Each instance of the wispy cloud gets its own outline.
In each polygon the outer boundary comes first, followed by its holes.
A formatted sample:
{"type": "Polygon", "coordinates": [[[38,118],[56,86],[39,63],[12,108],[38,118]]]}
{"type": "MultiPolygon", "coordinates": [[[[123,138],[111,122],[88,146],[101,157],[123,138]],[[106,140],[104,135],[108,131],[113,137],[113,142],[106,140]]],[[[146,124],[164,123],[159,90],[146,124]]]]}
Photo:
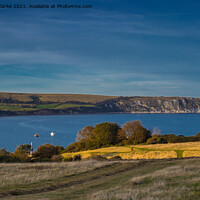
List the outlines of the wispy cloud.
{"type": "Polygon", "coordinates": [[[199,89],[198,87],[200,70],[199,66],[200,60],[200,29],[199,25],[200,19],[198,13],[193,14],[184,4],[184,9],[177,11],[172,7],[159,9],[154,7],[146,7],[146,4],[142,6],[138,3],[129,1],[129,7],[119,0],[117,3],[113,1],[113,5],[116,9],[109,8],[109,4],[100,1],[94,2],[96,8],[89,10],[59,10],[55,9],[45,10],[13,10],[13,13],[4,11],[0,13],[0,76],[1,80],[0,85],[0,90],[32,91],[51,92],[92,93],[122,95],[168,95],[182,94],[195,95],[199,89]]]}

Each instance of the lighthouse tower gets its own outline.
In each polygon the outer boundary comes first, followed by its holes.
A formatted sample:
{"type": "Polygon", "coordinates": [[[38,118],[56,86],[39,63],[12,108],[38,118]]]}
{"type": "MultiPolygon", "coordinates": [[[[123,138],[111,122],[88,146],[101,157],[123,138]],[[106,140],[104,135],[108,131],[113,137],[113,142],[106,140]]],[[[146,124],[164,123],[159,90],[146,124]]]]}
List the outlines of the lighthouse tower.
{"type": "Polygon", "coordinates": [[[33,150],[32,143],[31,141],[31,147],[30,152],[30,156],[31,158],[33,154],[33,150]]]}

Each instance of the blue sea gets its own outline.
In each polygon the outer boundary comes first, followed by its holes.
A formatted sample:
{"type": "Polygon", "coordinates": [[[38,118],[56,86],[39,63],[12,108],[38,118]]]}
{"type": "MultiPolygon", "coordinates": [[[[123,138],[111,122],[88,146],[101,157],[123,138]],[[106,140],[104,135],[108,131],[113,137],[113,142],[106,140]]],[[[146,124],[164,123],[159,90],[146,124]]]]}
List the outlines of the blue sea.
{"type": "Polygon", "coordinates": [[[26,116],[4,117],[0,117],[0,148],[6,148],[6,150],[13,152],[18,144],[30,144],[32,141],[34,150],[39,146],[43,144],[48,143],[55,145],[61,145],[65,147],[71,143],[75,142],[76,135],[78,131],[88,125],[94,125],[103,122],[116,122],[121,125],[122,125],[128,121],[136,120],[140,120],[144,126],[148,129],[152,128],[157,128],[161,130],[161,134],[172,134],[190,136],[194,135],[200,131],[200,114],[100,114],[96,115],[69,115],[47,116],[26,116]],[[56,133],[54,137],[50,136],[51,131],[56,133]],[[39,134],[38,138],[33,137],[35,133],[39,134]]]}

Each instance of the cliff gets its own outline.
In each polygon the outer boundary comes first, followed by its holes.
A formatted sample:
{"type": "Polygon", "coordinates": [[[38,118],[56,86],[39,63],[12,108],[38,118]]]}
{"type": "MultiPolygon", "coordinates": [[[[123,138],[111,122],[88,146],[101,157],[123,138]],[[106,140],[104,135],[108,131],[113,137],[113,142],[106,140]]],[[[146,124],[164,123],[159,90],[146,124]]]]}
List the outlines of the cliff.
{"type": "Polygon", "coordinates": [[[200,113],[200,98],[184,97],[118,97],[95,95],[70,95],[68,94],[64,95],[54,94],[50,95],[34,94],[25,94],[27,95],[20,94],[20,97],[16,98],[19,94],[15,95],[14,93],[4,96],[3,95],[7,93],[0,93],[0,116],[27,115],[53,115],[76,114],[109,113],[200,113]]]}
{"type": "Polygon", "coordinates": [[[141,113],[200,113],[200,98],[180,97],[120,97],[122,98],[111,100],[106,101],[98,104],[102,109],[107,110],[111,112],[120,112],[141,113]]]}

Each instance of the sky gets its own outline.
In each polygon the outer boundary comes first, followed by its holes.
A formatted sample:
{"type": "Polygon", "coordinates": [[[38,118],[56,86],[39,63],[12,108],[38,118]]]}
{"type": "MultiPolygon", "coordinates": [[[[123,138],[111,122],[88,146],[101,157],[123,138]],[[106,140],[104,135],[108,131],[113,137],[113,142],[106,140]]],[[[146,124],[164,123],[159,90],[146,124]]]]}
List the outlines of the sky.
{"type": "Polygon", "coordinates": [[[46,8],[42,9],[34,8],[15,9],[11,8],[0,8],[0,92],[53,93],[95,94],[104,95],[133,96],[183,96],[200,97],[200,0],[169,0],[165,1],[157,0],[44,0],[0,0],[0,4],[22,4],[28,5],[47,4],[92,5],[92,8],[46,8]]]}

